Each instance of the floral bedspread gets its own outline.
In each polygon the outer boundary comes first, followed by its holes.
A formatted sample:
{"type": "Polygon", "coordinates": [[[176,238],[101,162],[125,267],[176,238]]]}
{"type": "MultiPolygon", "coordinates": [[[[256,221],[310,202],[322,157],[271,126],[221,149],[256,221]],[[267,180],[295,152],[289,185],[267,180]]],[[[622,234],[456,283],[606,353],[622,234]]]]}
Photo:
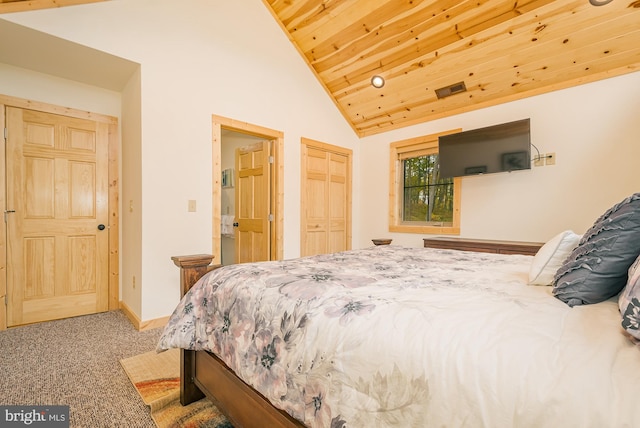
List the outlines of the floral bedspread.
{"type": "Polygon", "coordinates": [[[532,257],[403,247],[391,245],[290,260],[225,266],[208,274],[193,287],[176,308],[157,346],[158,351],[176,347],[214,352],[246,382],[276,405],[310,427],[451,426],[562,426],[605,426],[631,418],[640,423],[640,407],[621,398],[629,387],[637,395],[640,378],[640,358],[624,354],[630,346],[619,333],[619,315],[615,301],[573,309],[551,296],[550,288],[525,285],[532,257]],[[616,366],[634,358],[635,371],[619,377],[610,371],[616,366]],[[568,397],[595,402],[574,412],[563,405],[568,397]],[[594,384],[584,385],[586,370],[589,378],[601,376],[594,384]],[[607,364],[603,376],[590,364],[607,364]],[[610,396],[607,400],[585,396],[593,393],[610,396]],[[625,408],[619,417],[610,409],[625,408]],[[613,355],[601,349],[611,345],[613,355]],[[600,321],[591,330],[594,316],[600,321]]]}

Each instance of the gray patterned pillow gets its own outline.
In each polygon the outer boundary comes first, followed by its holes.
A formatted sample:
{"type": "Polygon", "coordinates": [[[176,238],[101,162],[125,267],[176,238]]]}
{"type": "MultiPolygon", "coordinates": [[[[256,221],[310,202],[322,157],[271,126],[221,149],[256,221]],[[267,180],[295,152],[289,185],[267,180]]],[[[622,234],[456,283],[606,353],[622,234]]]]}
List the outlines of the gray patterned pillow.
{"type": "Polygon", "coordinates": [[[617,204],[605,212],[583,236],[580,242],[556,273],[553,283],[553,295],[571,306],[601,302],[618,294],[624,287],[627,281],[629,268],[640,253],[640,193],[636,193],[617,204]]]}
{"type": "Polygon", "coordinates": [[[636,342],[640,341],[640,255],[628,270],[628,281],[618,300],[620,311],[622,315],[622,327],[633,337],[636,342]]]}

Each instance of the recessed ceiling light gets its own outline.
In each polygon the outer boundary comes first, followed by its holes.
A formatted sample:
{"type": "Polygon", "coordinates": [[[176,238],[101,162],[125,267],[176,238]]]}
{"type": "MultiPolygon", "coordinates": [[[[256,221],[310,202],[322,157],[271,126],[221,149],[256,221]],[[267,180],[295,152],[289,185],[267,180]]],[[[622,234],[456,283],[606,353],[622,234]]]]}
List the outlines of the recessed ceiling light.
{"type": "Polygon", "coordinates": [[[611,2],[613,0],[589,0],[590,4],[596,6],[602,6],[607,4],[611,2]]]}
{"type": "Polygon", "coordinates": [[[385,84],[385,80],[382,76],[378,75],[374,75],[371,79],[371,85],[376,88],[382,88],[385,84]]]}

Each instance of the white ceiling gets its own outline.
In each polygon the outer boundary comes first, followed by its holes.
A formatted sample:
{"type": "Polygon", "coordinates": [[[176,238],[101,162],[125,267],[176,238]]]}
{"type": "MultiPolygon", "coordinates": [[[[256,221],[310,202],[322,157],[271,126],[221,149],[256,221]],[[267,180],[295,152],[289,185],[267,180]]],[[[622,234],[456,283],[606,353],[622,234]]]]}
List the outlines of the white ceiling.
{"type": "Polygon", "coordinates": [[[4,20],[0,19],[0,63],[6,64],[71,80],[106,89],[120,92],[129,80],[140,64],[122,58],[41,32],[4,20]]]}

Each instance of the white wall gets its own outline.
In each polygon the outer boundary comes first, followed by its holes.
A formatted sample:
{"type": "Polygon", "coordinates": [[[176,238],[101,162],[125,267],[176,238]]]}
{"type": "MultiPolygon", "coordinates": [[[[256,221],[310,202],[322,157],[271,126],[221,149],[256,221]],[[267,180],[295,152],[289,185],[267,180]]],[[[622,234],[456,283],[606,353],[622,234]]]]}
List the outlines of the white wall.
{"type": "Polygon", "coordinates": [[[120,288],[121,300],[126,303],[128,309],[134,312],[139,316],[142,312],[142,233],[142,172],[140,167],[142,163],[141,88],[141,71],[138,67],[137,72],[130,78],[122,93],[121,149],[120,199],[120,230],[121,234],[120,245],[120,288]]]}
{"type": "Polygon", "coordinates": [[[626,75],[455,116],[363,139],[361,143],[361,163],[372,167],[361,170],[360,211],[368,214],[355,223],[360,229],[360,246],[371,245],[370,238],[391,237],[395,245],[422,246],[422,234],[388,233],[388,176],[389,142],[459,128],[466,130],[531,117],[531,141],[543,153],[556,152],[556,166],[534,167],[530,170],[462,178],[462,196],[461,237],[515,240],[544,242],[562,230],[571,229],[581,234],[608,208],[631,194],[640,191],[640,119],[640,72],[626,75]]]}
{"type": "MultiPolygon", "coordinates": [[[[388,144],[393,141],[460,127],[468,129],[529,117],[532,121],[532,140],[542,152],[556,152],[558,165],[526,171],[463,179],[462,235],[470,237],[543,241],[566,227],[582,233],[605,208],[639,189],[640,171],[635,165],[639,152],[640,121],[635,120],[640,109],[640,73],[624,76],[440,120],[358,140],[260,0],[217,1],[195,0],[122,0],[6,15],[2,18],[140,63],[140,76],[134,76],[133,89],[125,89],[123,103],[140,103],[139,121],[129,110],[120,123],[125,131],[123,158],[123,233],[122,297],[143,321],[168,315],[178,301],[178,272],[169,259],[172,255],[211,252],[212,167],[211,162],[211,113],[285,132],[284,181],[284,257],[299,255],[300,221],[300,136],[350,148],[354,153],[353,248],[371,245],[371,237],[394,237],[394,243],[416,246],[422,245],[421,235],[388,233],[388,144]],[[187,213],[187,200],[197,199],[197,213],[187,213]],[[135,215],[127,218],[128,199],[134,199],[135,215]],[[138,289],[132,290],[131,275],[138,275],[138,289]]],[[[31,72],[0,65],[0,93],[108,114],[119,112],[119,94],[40,75],[36,87],[29,78],[31,72]]]]}
{"type": "Polygon", "coordinates": [[[89,111],[120,118],[121,94],[116,92],[56,77],[6,64],[0,63],[0,94],[31,100],[89,111]]]}
{"type": "MultiPolygon", "coordinates": [[[[139,225],[142,231],[128,230],[134,235],[141,234],[141,256],[135,255],[136,245],[123,240],[128,246],[122,248],[123,266],[131,260],[141,265],[123,268],[122,297],[141,298],[140,319],[149,320],[170,314],[178,300],[178,272],[169,259],[173,255],[211,252],[212,196],[211,113],[284,132],[285,153],[284,158],[284,215],[286,219],[284,234],[284,257],[299,256],[300,137],[305,137],[353,149],[356,166],[358,139],[260,0],[224,1],[186,0],[121,0],[14,14],[2,15],[7,20],[122,57],[141,64],[141,129],[140,201],[133,200],[140,220],[130,221],[131,226],[139,225]],[[129,276],[139,271],[141,294],[127,288],[132,286],[129,276]],[[186,212],[189,198],[197,201],[197,213],[186,212]]],[[[30,93],[28,98],[53,102],[46,94],[30,93]]],[[[122,184],[125,188],[137,178],[124,175],[122,184]]],[[[135,200],[138,191],[122,192],[135,200]]],[[[73,99],[62,104],[77,107],[78,102],[73,99]]],[[[125,301],[136,312],[137,303],[125,301]]],[[[134,138],[122,144],[137,144],[134,138]]],[[[358,218],[357,205],[354,209],[354,218],[358,218]]],[[[357,166],[353,171],[357,181],[357,166]]]]}

